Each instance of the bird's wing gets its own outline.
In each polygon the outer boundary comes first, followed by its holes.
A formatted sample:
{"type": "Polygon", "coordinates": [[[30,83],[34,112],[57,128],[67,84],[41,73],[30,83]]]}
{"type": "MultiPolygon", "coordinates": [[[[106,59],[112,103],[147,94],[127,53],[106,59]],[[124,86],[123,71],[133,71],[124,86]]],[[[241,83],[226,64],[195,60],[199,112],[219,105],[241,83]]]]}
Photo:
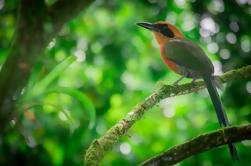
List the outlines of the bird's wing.
{"type": "Polygon", "coordinates": [[[211,75],[214,71],[214,69],[211,61],[210,60],[200,47],[190,41],[186,39],[173,39],[167,44],[165,49],[167,58],[173,61],[179,65],[191,70],[192,70],[206,74],[210,74],[211,75]]]}

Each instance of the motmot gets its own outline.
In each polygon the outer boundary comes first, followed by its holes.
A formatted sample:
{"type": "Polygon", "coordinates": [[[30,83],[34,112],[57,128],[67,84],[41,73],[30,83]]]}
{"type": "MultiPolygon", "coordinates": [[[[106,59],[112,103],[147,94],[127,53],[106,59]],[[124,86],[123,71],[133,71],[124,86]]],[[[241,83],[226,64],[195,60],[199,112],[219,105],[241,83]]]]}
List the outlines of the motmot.
{"type": "MultiPolygon", "coordinates": [[[[154,37],[159,45],[161,58],[165,65],[170,69],[182,77],[176,81],[175,84],[178,84],[184,77],[191,78],[194,80],[199,79],[203,79],[207,88],[208,92],[210,96],[215,109],[218,120],[220,125],[225,127],[229,126],[229,122],[218,93],[216,88],[217,84],[216,76],[215,78],[214,73],[214,69],[213,65],[211,61],[203,50],[197,45],[191,41],[185,38],[182,32],[175,26],[168,22],[164,21],[159,21],[155,23],[141,22],[136,24],[153,32],[154,37]]],[[[233,143],[229,143],[229,150],[232,157],[234,161],[239,160],[237,153],[236,147],[233,143]]]]}

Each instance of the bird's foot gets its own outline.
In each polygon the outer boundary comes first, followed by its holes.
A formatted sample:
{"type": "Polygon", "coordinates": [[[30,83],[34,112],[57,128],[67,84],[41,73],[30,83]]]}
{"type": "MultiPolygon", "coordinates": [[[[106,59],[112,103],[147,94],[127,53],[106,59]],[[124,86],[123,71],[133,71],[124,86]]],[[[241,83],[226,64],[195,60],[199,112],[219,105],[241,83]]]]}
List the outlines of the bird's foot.
{"type": "Polygon", "coordinates": [[[191,84],[195,85],[195,83],[197,79],[198,78],[193,78],[191,82],[191,84]]]}
{"type": "Polygon", "coordinates": [[[176,81],[173,83],[173,86],[178,86],[179,82],[184,78],[186,77],[184,76],[181,77],[176,81]]]}

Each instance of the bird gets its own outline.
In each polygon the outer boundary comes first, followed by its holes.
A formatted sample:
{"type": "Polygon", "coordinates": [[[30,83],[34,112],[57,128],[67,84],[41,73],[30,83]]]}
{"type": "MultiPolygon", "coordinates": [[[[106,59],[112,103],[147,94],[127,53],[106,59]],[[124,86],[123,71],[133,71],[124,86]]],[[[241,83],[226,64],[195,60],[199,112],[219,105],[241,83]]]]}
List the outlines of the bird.
{"type": "MultiPolygon", "coordinates": [[[[181,76],[173,85],[177,85],[184,77],[193,79],[192,83],[197,79],[203,79],[207,88],[210,97],[215,109],[218,121],[221,127],[226,127],[230,126],[227,116],[225,112],[219,95],[217,91],[217,85],[218,83],[217,78],[214,74],[214,67],[211,61],[203,50],[198,45],[187,39],[185,37],[181,31],[174,25],[166,21],[160,21],[153,23],[145,22],[141,22],[135,23],[139,26],[151,31],[159,46],[161,58],[165,65],[170,69],[181,76]]],[[[237,149],[233,143],[228,144],[230,154],[234,162],[235,161],[239,160],[237,153],[237,149]]]]}

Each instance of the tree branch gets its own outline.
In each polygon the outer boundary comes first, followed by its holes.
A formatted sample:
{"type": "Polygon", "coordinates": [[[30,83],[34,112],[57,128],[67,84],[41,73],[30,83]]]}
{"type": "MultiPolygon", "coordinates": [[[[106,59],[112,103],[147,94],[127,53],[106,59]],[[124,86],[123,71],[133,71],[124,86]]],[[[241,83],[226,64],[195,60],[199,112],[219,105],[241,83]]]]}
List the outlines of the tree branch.
{"type": "Polygon", "coordinates": [[[48,8],[44,2],[44,0],[21,0],[19,6],[18,15],[18,19],[14,37],[9,54],[0,72],[0,130],[4,131],[8,123],[12,116],[13,112],[15,108],[16,101],[27,82],[30,75],[31,70],[33,66],[39,58],[41,54],[48,44],[52,38],[54,38],[65,23],[74,17],[89,5],[94,0],[59,0],[54,4],[48,8]]]}
{"type": "Polygon", "coordinates": [[[53,31],[53,33],[57,33],[60,30],[64,23],[68,22],[70,20],[78,15],[80,11],[84,9],[88,6],[94,1],[92,0],[59,0],[51,6],[48,10],[50,22],[52,23],[53,31]]]}
{"type": "MultiPolygon", "coordinates": [[[[177,86],[164,85],[158,90],[148,97],[142,102],[139,104],[121,120],[107,131],[103,136],[98,139],[95,139],[91,144],[87,150],[85,156],[85,166],[97,166],[105,154],[105,152],[112,148],[112,147],[118,140],[122,136],[130,129],[135,122],[142,118],[145,112],[155,105],[161,100],[166,98],[175,96],[182,95],[198,91],[206,87],[205,86],[203,81],[199,81],[194,83],[189,83],[177,86]]],[[[235,80],[247,78],[251,76],[251,65],[247,66],[239,69],[230,71],[225,73],[220,77],[223,83],[228,82],[235,80]]]]}
{"type": "Polygon", "coordinates": [[[37,54],[41,53],[43,47],[45,47],[43,35],[43,26],[44,16],[46,12],[46,7],[44,1],[42,0],[35,1],[31,0],[23,0],[19,2],[18,14],[18,18],[13,42],[11,46],[10,52],[0,72],[0,130],[4,129],[6,124],[10,119],[12,113],[11,111],[15,107],[15,103],[21,91],[26,83],[29,74],[35,59],[37,58],[37,54]]]}
{"type": "Polygon", "coordinates": [[[166,151],[161,154],[151,158],[139,165],[144,166],[168,166],[173,165],[191,156],[211,149],[225,144],[237,142],[244,140],[251,140],[251,124],[243,126],[237,127],[236,126],[218,130],[216,131],[201,135],[183,144],[175,146],[172,148],[166,151]]]}

